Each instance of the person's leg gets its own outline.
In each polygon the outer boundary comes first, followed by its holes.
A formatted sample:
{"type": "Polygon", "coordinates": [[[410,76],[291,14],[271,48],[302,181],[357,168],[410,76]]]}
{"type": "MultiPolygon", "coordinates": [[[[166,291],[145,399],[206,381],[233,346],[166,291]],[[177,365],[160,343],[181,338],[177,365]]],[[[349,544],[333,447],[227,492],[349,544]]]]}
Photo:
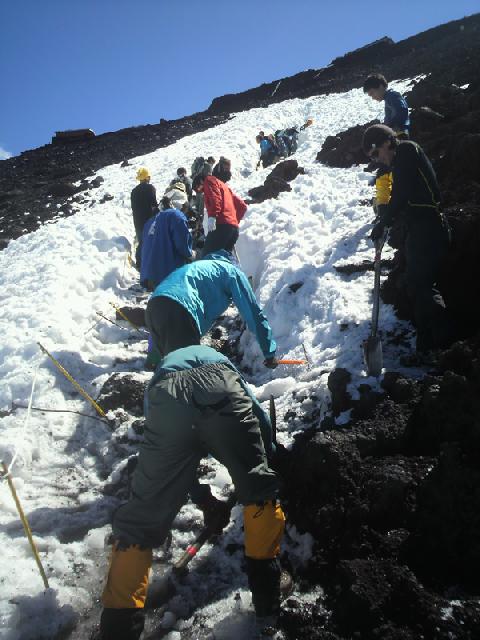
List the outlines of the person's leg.
{"type": "Polygon", "coordinates": [[[268,465],[258,421],[252,410],[252,401],[239,381],[239,375],[226,366],[210,367],[208,374],[208,386],[203,382],[202,387],[194,390],[195,402],[203,417],[197,423],[199,435],[209,452],[226,467],[233,481],[238,501],[244,505],[245,551],[249,584],[257,616],[261,617],[278,615],[280,601],[280,564],[278,558],[285,519],[281,508],[277,501],[278,481],[275,473],[268,465]]]}
{"type": "MultiPolygon", "coordinates": [[[[436,287],[436,283],[440,268],[448,252],[449,241],[448,230],[441,226],[439,222],[434,222],[424,219],[409,226],[406,244],[406,275],[407,291],[412,302],[415,322],[417,330],[417,351],[422,352],[443,346],[448,342],[451,332],[450,322],[443,298],[436,287]]],[[[421,210],[418,215],[422,214],[421,210]]]]}
{"type": "Polygon", "coordinates": [[[138,220],[134,219],[134,224],[137,243],[137,247],[135,253],[135,266],[139,272],[141,268],[141,258],[142,244],[143,224],[138,220]]]}
{"type": "Polygon", "coordinates": [[[132,498],[115,512],[113,522],[114,547],[106,585],[102,597],[104,608],[101,620],[101,640],[138,640],[143,628],[143,617],[142,613],[146,598],[152,555],[151,549],[163,542],[178,511],[184,503],[194,480],[201,454],[192,424],[193,415],[190,407],[177,401],[175,379],[156,383],[148,392],[148,412],[144,443],[140,446],[140,453],[132,484],[132,498]]]}
{"type": "Polygon", "coordinates": [[[151,336],[155,347],[162,357],[177,349],[196,344],[200,344],[200,333],[195,321],[189,312],[179,303],[170,298],[162,296],[150,298],[147,306],[146,315],[146,324],[151,336]]]}
{"type": "Polygon", "coordinates": [[[202,250],[202,257],[210,253],[223,249],[231,252],[239,236],[239,231],[237,226],[228,224],[219,224],[214,231],[210,232],[205,240],[205,244],[202,250]]]}

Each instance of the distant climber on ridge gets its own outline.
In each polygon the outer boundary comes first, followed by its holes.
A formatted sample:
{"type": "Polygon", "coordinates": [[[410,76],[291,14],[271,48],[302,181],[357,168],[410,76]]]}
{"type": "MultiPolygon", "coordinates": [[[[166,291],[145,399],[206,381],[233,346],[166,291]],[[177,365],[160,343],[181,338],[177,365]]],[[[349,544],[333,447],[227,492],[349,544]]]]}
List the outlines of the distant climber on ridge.
{"type": "Polygon", "coordinates": [[[439,271],[448,252],[450,237],[448,224],[440,208],[440,193],[435,173],[429,160],[419,145],[409,140],[399,141],[393,130],[384,125],[373,125],[366,130],[363,139],[363,150],[369,156],[392,170],[391,196],[388,203],[378,208],[379,220],[374,227],[371,234],[373,240],[382,236],[385,228],[390,227],[402,217],[406,230],[405,252],[406,260],[406,287],[411,301],[417,332],[416,349],[419,355],[426,355],[429,351],[449,345],[452,333],[444,301],[436,286],[439,271]]]}
{"type": "Polygon", "coordinates": [[[144,223],[157,212],[158,207],[155,188],[150,183],[150,174],[147,168],[141,167],[138,171],[136,176],[139,183],[131,192],[131,206],[133,214],[133,218],[138,245],[136,252],[136,260],[137,270],[141,268],[141,249],[144,223]]]}
{"type": "Polygon", "coordinates": [[[408,106],[404,97],[398,92],[392,89],[388,89],[388,83],[385,77],[377,72],[368,76],[363,85],[363,91],[376,101],[380,102],[385,101],[385,111],[384,124],[394,130],[399,139],[404,139],[409,137],[409,131],[410,123],[408,106]]]}
{"type": "Polygon", "coordinates": [[[281,158],[286,158],[295,153],[297,149],[299,132],[309,127],[313,123],[313,119],[308,119],[303,125],[277,130],[274,135],[265,136],[263,130],[256,136],[256,140],[260,147],[261,154],[257,167],[262,163],[263,167],[267,167],[276,162],[281,158]]]}

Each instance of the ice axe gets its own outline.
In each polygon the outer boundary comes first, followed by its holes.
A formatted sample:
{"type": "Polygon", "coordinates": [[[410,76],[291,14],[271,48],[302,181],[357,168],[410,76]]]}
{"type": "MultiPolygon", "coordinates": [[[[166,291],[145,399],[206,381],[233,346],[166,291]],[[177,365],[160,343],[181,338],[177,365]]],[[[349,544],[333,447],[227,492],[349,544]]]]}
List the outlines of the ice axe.
{"type": "MultiPolygon", "coordinates": [[[[207,542],[212,535],[211,530],[207,527],[203,527],[203,528],[196,538],[194,542],[190,544],[182,555],[173,565],[173,572],[178,574],[183,572],[191,561],[197,554],[205,542],[207,542]]],[[[230,510],[234,507],[237,501],[235,493],[231,493],[226,503],[230,510]]]]}
{"type": "Polygon", "coordinates": [[[381,373],[383,365],[383,358],[381,338],[377,335],[380,304],[380,286],[381,254],[388,232],[386,229],[380,238],[375,240],[374,278],[373,300],[371,330],[368,339],[363,343],[364,353],[364,357],[368,375],[378,377],[381,373]]]}
{"type": "MultiPolygon", "coordinates": [[[[203,545],[212,535],[212,534],[208,527],[204,527],[192,544],[188,546],[184,553],[182,555],[173,565],[173,572],[178,574],[183,572],[190,562],[197,554],[203,545]]],[[[276,412],[274,396],[272,394],[269,399],[269,412],[272,431],[272,440],[275,445],[276,443],[276,412]]],[[[230,510],[234,507],[237,501],[236,495],[232,491],[226,503],[230,510]]]]}

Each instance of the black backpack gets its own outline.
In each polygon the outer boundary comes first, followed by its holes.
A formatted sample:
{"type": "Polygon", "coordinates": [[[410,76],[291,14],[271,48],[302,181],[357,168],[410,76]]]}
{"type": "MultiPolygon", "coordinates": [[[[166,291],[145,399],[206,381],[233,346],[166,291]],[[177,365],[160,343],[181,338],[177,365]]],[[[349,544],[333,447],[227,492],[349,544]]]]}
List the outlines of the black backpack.
{"type": "Polygon", "coordinates": [[[212,168],[210,164],[204,159],[205,158],[201,156],[196,158],[191,168],[191,173],[192,181],[197,175],[201,175],[204,177],[212,174],[212,168]]]}
{"type": "Polygon", "coordinates": [[[221,156],[218,163],[215,166],[212,173],[214,177],[218,178],[220,180],[225,183],[229,181],[232,177],[231,170],[231,161],[226,158],[221,156]]]}

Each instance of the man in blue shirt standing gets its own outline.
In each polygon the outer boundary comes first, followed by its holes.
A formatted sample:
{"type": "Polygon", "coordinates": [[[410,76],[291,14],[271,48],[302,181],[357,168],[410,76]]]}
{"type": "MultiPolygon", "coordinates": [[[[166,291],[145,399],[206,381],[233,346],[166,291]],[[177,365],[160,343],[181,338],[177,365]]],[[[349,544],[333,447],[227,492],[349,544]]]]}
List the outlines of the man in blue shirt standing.
{"type": "Polygon", "coordinates": [[[385,111],[384,124],[394,130],[397,135],[401,140],[409,137],[409,132],[410,122],[407,102],[403,96],[398,92],[388,88],[388,83],[383,75],[375,73],[368,76],[363,86],[363,91],[373,99],[379,102],[383,100],[385,103],[385,111]]]}

